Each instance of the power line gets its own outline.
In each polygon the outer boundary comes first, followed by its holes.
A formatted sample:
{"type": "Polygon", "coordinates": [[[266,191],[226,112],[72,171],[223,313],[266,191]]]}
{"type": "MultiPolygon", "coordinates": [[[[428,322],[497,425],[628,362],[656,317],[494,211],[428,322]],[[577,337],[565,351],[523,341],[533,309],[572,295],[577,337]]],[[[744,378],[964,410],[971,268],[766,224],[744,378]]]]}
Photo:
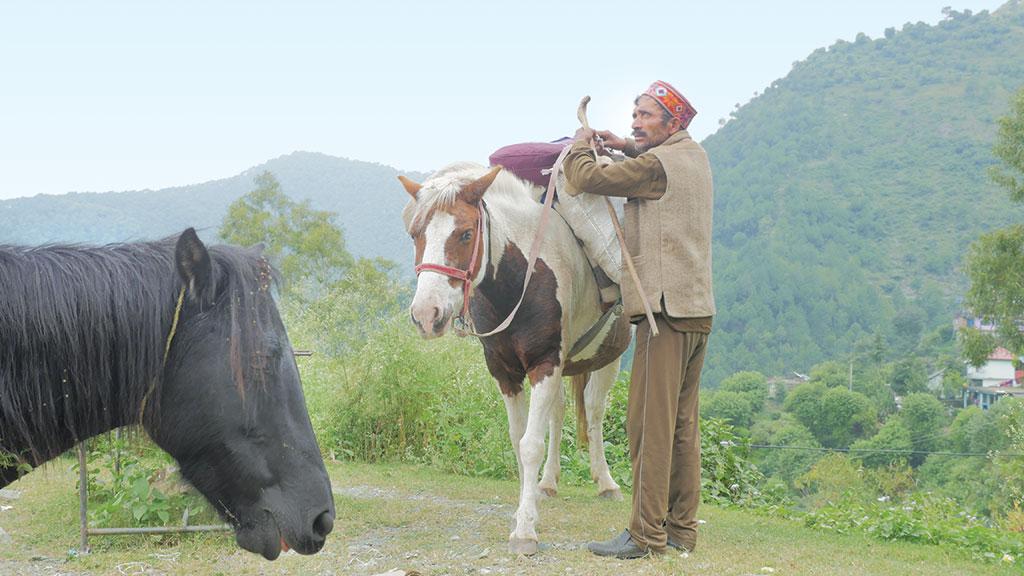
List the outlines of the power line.
{"type": "MultiPolygon", "coordinates": [[[[911,455],[915,454],[955,456],[967,457],[972,456],[990,456],[990,452],[958,452],[936,451],[908,450],[884,449],[825,448],[821,447],[774,445],[758,444],[738,444],[730,442],[722,442],[723,446],[762,449],[802,450],[807,451],[853,453],[869,453],[911,455]]],[[[1019,457],[1024,457],[1024,453],[1012,452],[995,452],[998,456],[1019,457]]]]}

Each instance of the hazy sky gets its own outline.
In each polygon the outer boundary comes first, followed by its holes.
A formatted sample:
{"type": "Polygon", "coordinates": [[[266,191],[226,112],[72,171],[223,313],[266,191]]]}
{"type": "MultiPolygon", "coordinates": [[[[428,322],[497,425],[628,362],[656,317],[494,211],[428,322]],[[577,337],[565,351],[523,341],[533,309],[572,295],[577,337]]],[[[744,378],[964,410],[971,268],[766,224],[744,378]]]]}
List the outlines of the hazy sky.
{"type": "Polygon", "coordinates": [[[506,0],[491,2],[361,0],[357,2],[261,1],[0,1],[0,198],[79,191],[154,189],[227,177],[277,156],[301,149],[385,164],[407,170],[432,170],[457,159],[484,162],[491,151],[505,144],[570,136],[577,126],[575,111],[581,96],[591,94],[590,119],[593,126],[627,133],[633,97],[656,78],[675,84],[699,110],[690,131],[699,139],[713,132],[736,103],[744,103],[816,49],[863,32],[874,38],[907,22],[939,22],[942,8],[995,10],[1003,0],[779,0],[651,1],[639,2],[506,0]]]}

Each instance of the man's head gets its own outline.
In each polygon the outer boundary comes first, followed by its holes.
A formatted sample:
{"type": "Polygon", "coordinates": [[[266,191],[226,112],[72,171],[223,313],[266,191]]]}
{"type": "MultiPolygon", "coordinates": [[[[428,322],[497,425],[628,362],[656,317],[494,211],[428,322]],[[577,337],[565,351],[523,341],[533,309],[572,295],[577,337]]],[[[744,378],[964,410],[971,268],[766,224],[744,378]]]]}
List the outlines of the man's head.
{"type": "Polygon", "coordinates": [[[673,86],[661,81],[656,81],[642,94],[636,98],[633,114],[632,133],[638,150],[642,152],[661,144],[676,132],[686,129],[697,111],[673,86]]]}

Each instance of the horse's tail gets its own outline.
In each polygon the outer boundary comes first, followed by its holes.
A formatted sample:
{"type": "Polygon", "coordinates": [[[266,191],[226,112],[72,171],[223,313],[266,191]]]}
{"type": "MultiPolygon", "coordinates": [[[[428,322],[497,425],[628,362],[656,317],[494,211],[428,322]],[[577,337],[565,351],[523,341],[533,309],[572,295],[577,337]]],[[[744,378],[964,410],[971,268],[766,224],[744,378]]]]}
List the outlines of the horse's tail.
{"type": "Polygon", "coordinates": [[[572,384],[576,408],[577,422],[577,442],[579,447],[585,447],[589,444],[589,439],[587,431],[587,416],[585,400],[585,390],[590,374],[588,371],[583,373],[572,376],[572,384]]]}

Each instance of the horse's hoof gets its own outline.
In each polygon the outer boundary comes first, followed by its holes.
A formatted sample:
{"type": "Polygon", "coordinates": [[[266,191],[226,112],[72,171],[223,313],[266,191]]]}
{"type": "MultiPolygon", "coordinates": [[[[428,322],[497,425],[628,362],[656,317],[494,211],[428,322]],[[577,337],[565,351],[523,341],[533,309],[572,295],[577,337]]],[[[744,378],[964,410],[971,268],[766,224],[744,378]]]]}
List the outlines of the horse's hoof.
{"type": "Polygon", "coordinates": [[[543,487],[539,489],[542,496],[543,497],[553,498],[557,496],[557,488],[543,487]]]}
{"type": "Polygon", "coordinates": [[[531,556],[536,554],[538,551],[538,544],[537,540],[518,538],[510,538],[509,543],[509,549],[511,553],[519,555],[531,556]]]}
{"type": "Polygon", "coordinates": [[[619,501],[623,500],[623,496],[620,489],[616,488],[602,491],[598,494],[599,498],[607,499],[615,501],[619,501]]]}

